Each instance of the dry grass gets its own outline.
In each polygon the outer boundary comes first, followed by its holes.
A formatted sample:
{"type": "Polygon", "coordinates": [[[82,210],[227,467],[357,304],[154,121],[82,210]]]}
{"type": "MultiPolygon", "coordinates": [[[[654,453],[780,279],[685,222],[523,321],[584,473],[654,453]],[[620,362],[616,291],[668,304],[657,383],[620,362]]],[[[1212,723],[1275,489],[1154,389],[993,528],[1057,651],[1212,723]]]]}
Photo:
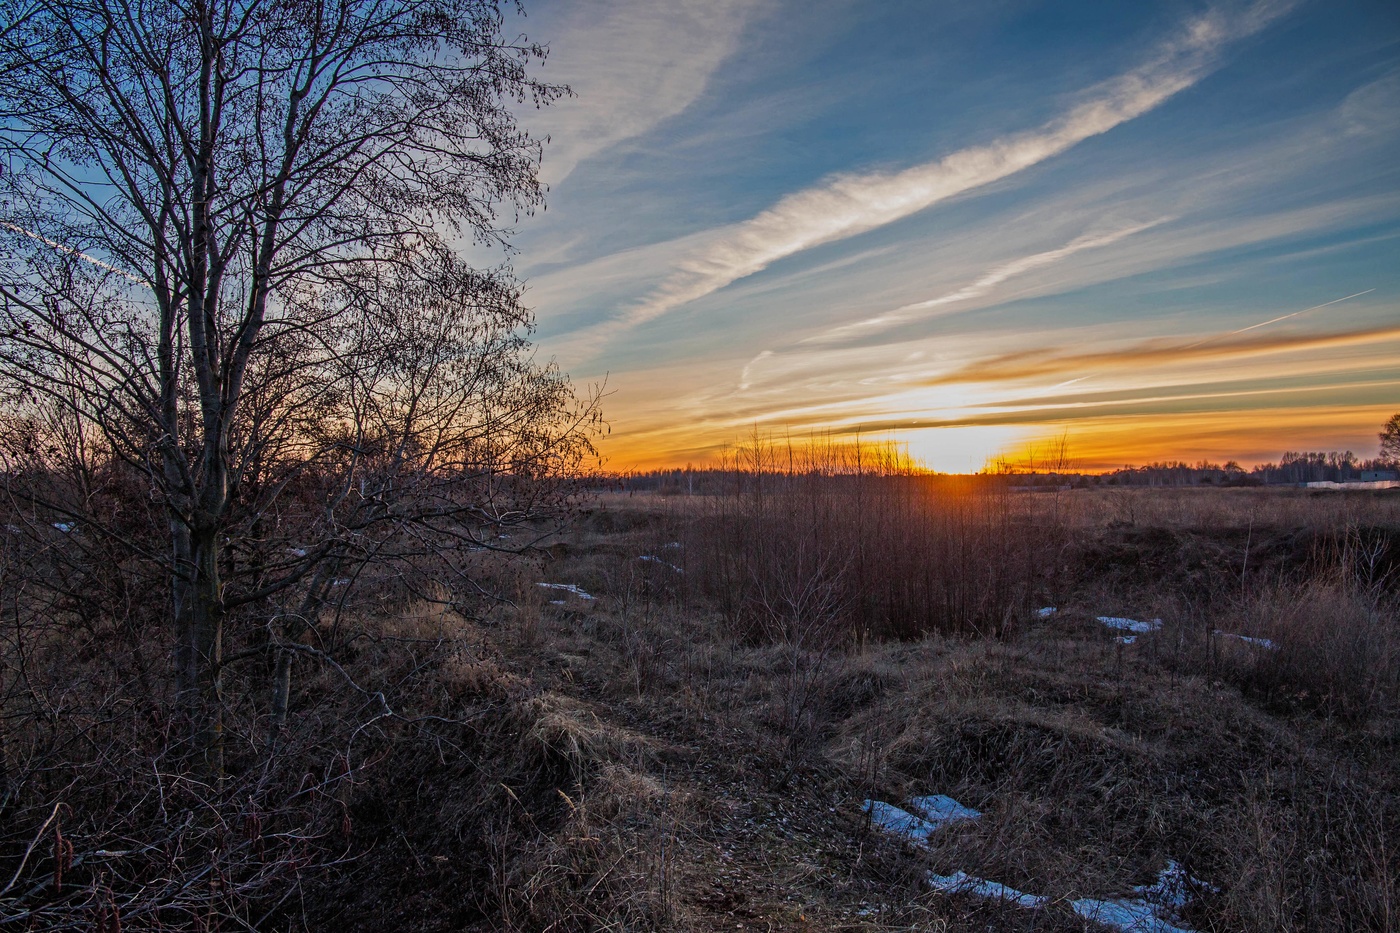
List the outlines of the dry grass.
{"type": "Polygon", "coordinates": [[[445,931],[839,930],[1086,931],[1070,900],[1124,895],[1175,859],[1212,884],[1181,920],[1204,931],[1387,931],[1400,923],[1400,661],[1391,505],[1350,515],[1348,500],[1254,490],[1117,491],[1015,496],[993,487],[921,487],[898,478],[888,486],[796,481],[753,497],[601,497],[565,537],[548,542],[532,564],[481,568],[507,599],[468,616],[428,593],[347,607],[337,623],[363,632],[339,670],[307,667],[297,685],[318,720],[298,723],[301,761],[355,762],[314,801],[326,829],[298,897],[268,916],[271,928],[445,931]],[[921,793],[946,793],[986,814],[915,851],[867,828],[861,800],[903,801],[921,793]],[[1045,910],[1030,911],[940,894],[923,883],[925,872],[962,870],[1052,898],[1045,910]],[[346,677],[388,684],[396,715],[363,728],[366,697],[345,686],[346,677]],[[1163,619],[1162,631],[1125,646],[1094,619],[1101,614],[1163,619]],[[966,599],[917,609],[945,587],[963,587],[966,599]],[[1217,630],[1274,640],[1277,651],[1212,634],[1217,630]],[[538,582],[576,584],[596,600],[539,587],[538,582]],[[900,591],[900,578],[928,564],[926,582],[900,591]],[[1029,610],[1048,602],[1060,611],[1042,620],[1029,610]]]}
{"type": "MultiPolygon", "coordinates": [[[[872,527],[796,483],[760,507],[751,500],[608,496],[540,566],[541,579],[578,584],[599,600],[538,605],[483,636],[500,647],[503,666],[553,699],[526,736],[563,735],[542,743],[573,765],[554,771],[564,798],[532,839],[499,836],[500,883],[479,929],[1086,930],[1066,905],[1076,897],[1122,896],[1174,859],[1214,885],[1181,919],[1198,930],[1391,930],[1400,908],[1400,720],[1394,579],[1385,572],[1390,537],[1380,553],[1363,541],[1389,514],[1338,515],[1312,497],[1211,490],[1154,504],[1138,489],[1006,502],[970,495],[965,518],[917,533],[914,525],[948,503],[935,497],[923,513],[864,508],[872,527]],[[832,573],[840,542],[874,549],[892,527],[899,546],[958,527],[1019,521],[1053,508],[1061,523],[1001,610],[1010,625],[932,625],[916,638],[877,637],[834,584],[850,586],[847,565],[832,573]],[[920,793],[948,793],[987,816],[939,835],[928,852],[914,852],[867,830],[858,803],[868,796],[898,802],[920,793]],[[1054,899],[1035,913],[935,893],[920,881],[925,869],[977,873],[1054,899]],[[1092,618],[1099,613],[1164,618],[1162,632],[1124,646],[1092,618]],[[1211,634],[1216,630],[1274,639],[1277,652],[1211,634]],[[1062,607],[1049,621],[1022,611],[1043,598],[1062,607]],[[1136,499],[1130,523],[1113,511],[1123,491],[1136,499]],[[729,548],[727,585],[712,577],[729,548]]],[[[988,539],[968,534],[961,542],[979,550],[988,539]]]]}
{"type": "Polygon", "coordinates": [[[1111,524],[1170,529],[1192,528],[1241,529],[1253,526],[1321,530],[1336,530],[1372,524],[1393,527],[1400,525],[1400,495],[1392,491],[1326,491],[1279,487],[1230,488],[1192,487],[1099,487],[1074,491],[1069,497],[1075,506],[1069,513],[1079,528],[1095,529],[1111,524]]]}
{"type": "Polygon", "coordinates": [[[684,538],[698,594],[720,607],[735,630],[750,640],[792,640],[794,619],[838,631],[842,637],[860,640],[909,637],[931,632],[1001,636],[1025,617],[1034,601],[1052,590],[1065,526],[1051,514],[1057,499],[1014,496],[995,479],[806,473],[753,476],[726,495],[705,498],[684,538]]]}

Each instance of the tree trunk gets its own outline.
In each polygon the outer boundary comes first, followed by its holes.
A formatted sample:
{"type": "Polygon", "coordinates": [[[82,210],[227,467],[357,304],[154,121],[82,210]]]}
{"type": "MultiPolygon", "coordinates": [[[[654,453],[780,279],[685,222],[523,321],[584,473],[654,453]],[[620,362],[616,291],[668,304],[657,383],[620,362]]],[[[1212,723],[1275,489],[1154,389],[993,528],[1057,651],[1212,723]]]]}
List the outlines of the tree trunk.
{"type": "Polygon", "coordinates": [[[173,596],[177,632],[176,667],[178,701],[182,712],[189,722],[192,755],[209,777],[221,780],[223,773],[223,736],[221,682],[223,606],[218,562],[217,533],[212,522],[191,528],[178,520],[172,520],[176,569],[173,596]]]}
{"type": "Polygon", "coordinates": [[[274,676],[274,693],[272,714],[271,745],[274,752],[280,748],[281,740],[285,728],[289,706],[289,700],[292,666],[295,651],[285,647],[280,647],[277,652],[277,658],[274,676]]]}
{"type": "MultiPolygon", "coordinates": [[[[273,684],[274,689],[270,743],[274,751],[279,747],[289,711],[290,683],[295,650],[291,647],[279,646],[273,684]]],[[[304,636],[309,627],[312,613],[317,611],[322,601],[333,567],[323,564],[317,571],[298,612],[284,617],[281,634],[284,646],[296,643],[304,636]]]]}

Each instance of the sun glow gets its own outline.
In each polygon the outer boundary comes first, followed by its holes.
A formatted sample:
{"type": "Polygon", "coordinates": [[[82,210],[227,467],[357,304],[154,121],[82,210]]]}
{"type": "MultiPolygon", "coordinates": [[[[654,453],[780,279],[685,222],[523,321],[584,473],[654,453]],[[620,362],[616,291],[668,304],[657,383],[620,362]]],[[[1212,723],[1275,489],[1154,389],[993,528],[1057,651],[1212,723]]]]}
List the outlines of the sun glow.
{"type": "Polygon", "coordinates": [[[936,428],[913,431],[899,438],[907,443],[910,455],[932,470],[947,473],[975,473],[987,468],[999,457],[1016,458],[1033,439],[1033,431],[1023,426],[994,425],[990,426],[979,425],[936,428]]]}

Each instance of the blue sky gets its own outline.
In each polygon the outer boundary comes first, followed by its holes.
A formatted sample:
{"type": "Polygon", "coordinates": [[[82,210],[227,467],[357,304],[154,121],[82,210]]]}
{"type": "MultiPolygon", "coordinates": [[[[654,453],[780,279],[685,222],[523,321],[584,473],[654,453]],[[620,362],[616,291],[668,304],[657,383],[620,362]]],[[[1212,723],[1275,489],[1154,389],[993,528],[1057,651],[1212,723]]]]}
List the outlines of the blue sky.
{"type": "Polygon", "coordinates": [[[528,283],[541,349],[584,385],[606,377],[609,467],[711,462],[725,446],[751,431],[896,437],[937,469],[972,470],[997,453],[1020,457],[1052,437],[1067,436],[1071,455],[1087,468],[1158,459],[1273,460],[1283,449],[1348,448],[1372,456],[1376,429],[1400,404],[1400,11],[1394,0],[1249,3],[986,3],[542,0],[513,25],[552,48],[542,78],[570,84],[577,95],[525,120],[552,140],[544,153],[549,209],[519,223],[514,266],[528,283]]]}

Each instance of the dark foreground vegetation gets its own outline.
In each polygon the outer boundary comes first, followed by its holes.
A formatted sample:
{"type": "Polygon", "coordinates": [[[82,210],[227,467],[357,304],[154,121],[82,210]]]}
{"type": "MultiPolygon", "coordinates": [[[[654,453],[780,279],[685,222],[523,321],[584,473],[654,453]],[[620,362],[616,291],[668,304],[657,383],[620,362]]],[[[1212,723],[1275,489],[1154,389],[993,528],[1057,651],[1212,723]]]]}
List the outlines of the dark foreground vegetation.
{"type": "Polygon", "coordinates": [[[563,515],[597,424],[596,396],[579,399],[554,365],[536,361],[527,340],[532,321],[509,266],[469,267],[458,245],[507,246],[512,222],[543,204],[539,146],[516,117],[567,92],[532,77],[545,52],[507,24],[516,8],[489,0],[0,0],[0,925],[9,930],[280,929],[313,915],[340,871],[361,861],[362,775],[380,763],[401,778],[417,750],[456,761],[494,760],[489,730],[511,729],[492,699],[458,703],[438,673],[455,635],[402,621],[406,606],[468,619],[496,604],[481,566],[495,554],[525,551],[563,515]]]}

